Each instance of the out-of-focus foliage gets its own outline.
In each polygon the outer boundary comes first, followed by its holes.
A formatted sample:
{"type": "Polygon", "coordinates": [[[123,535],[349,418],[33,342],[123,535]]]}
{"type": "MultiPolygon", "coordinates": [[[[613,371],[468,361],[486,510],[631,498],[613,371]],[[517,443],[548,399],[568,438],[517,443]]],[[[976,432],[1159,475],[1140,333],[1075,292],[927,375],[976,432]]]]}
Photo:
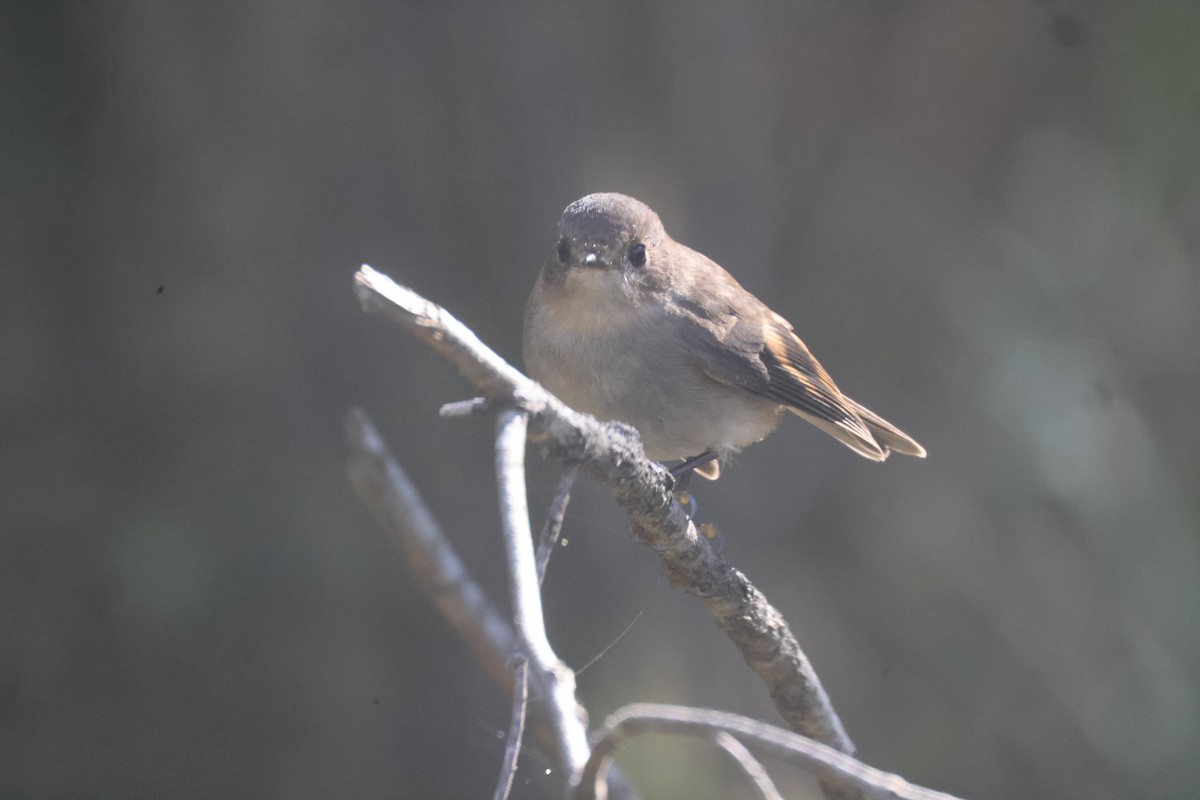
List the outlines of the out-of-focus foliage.
{"type": "MultiPolygon", "coordinates": [[[[365,260],[445,305],[516,363],[524,300],[566,203],[590,191],[621,190],[651,203],[676,237],[713,257],[790,319],[846,391],[920,438],[931,457],[870,464],[795,419],[698,490],[702,517],[721,527],[727,552],[790,618],[866,761],[970,798],[1192,798],[1200,781],[1200,459],[1200,6],[1193,2],[841,3],[335,3],[9,3],[0,21],[0,783],[19,797],[483,797],[492,789],[509,707],[421,594],[344,481],[340,415],[353,403],[374,413],[481,582],[502,603],[488,422],[437,420],[437,405],[471,393],[449,367],[386,322],[361,316],[350,293],[352,271],[365,260]]],[[[580,692],[597,718],[632,700],[702,704],[776,720],[764,691],[693,600],[671,593],[603,490],[582,483],[545,588],[552,639],[570,664],[582,666],[641,614],[624,638],[580,676],[580,692]]],[[[746,790],[721,757],[695,745],[649,740],[622,760],[647,797],[722,797],[746,790]]],[[[517,797],[557,797],[561,784],[532,750],[517,778],[517,797]]],[[[547,500],[554,472],[534,459],[533,504],[547,500]]]]}

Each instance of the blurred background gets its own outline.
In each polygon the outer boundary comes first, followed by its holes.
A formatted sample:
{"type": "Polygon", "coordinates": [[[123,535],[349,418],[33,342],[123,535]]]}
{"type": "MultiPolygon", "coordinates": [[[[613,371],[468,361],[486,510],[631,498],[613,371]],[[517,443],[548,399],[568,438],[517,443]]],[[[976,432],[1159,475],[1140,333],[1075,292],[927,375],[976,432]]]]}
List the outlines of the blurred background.
{"type": "MultiPolygon", "coordinates": [[[[795,418],[699,490],[700,517],[720,526],[727,554],[783,611],[812,659],[865,762],[970,798],[1193,798],[1200,779],[1200,417],[1200,5],[1193,2],[1024,2],[566,3],[6,2],[0,20],[0,785],[8,797],[482,797],[492,793],[510,707],[422,593],[345,480],[342,417],[356,403],[372,413],[478,580],[504,609],[488,419],[440,421],[438,405],[473,394],[449,366],[389,322],[361,314],[351,292],[353,270],[366,261],[446,307],[518,365],[523,304],[567,203],[593,190],[625,191],[656,207],[672,235],[713,257],[786,316],[847,392],[918,437],[931,457],[871,464],[795,418]]],[[[779,722],[764,689],[695,600],[672,592],[604,489],[582,480],[545,586],[552,640],[561,654],[578,675],[594,723],[633,700],[705,705],[779,722]]],[[[620,762],[647,798],[748,796],[724,757],[696,744],[649,738],[628,749],[620,762]]],[[[559,797],[561,780],[533,747],[523,756],[515,797],[559,797]]],[[[539,520],[558,471],[531,452],[531,500],[539,520]]],[[[808,791],[800,773],[772,766],[790,797],[808,791]]]]}

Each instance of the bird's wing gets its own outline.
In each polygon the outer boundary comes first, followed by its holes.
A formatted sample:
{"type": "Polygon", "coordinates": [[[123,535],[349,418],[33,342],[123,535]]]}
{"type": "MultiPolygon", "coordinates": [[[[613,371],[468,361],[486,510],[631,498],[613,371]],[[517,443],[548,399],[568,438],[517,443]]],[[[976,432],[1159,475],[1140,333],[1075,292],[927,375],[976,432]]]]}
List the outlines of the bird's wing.
{"type": "Polygon", "coordinates": [[[739,293],[715,292],[700,302],[676,299],[676,306],[684,322],[684,336],[699,368],[714,380],[738,387],[778,403],[817,426],[865,457],[879,461],[885,460],[889,451],[878,443],[861,417],[857,407],[843,395],[807,347],[793,332],[788,323],[739,286],[739,293]]]}

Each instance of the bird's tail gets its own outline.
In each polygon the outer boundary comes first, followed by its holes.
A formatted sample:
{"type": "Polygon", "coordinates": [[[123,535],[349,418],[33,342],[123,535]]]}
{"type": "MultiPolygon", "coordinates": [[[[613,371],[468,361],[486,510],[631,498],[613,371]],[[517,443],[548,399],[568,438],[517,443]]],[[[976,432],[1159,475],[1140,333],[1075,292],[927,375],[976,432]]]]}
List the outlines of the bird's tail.
{"type": "Polygon", "coordinates": [[[927,455],[924,448],[910,436],[876,414],[850,398],[845,398],[848,404],[852,407],[867,426],[876,442],[886,450],[891,450],[906,455],[923,458],[927,455]]]}

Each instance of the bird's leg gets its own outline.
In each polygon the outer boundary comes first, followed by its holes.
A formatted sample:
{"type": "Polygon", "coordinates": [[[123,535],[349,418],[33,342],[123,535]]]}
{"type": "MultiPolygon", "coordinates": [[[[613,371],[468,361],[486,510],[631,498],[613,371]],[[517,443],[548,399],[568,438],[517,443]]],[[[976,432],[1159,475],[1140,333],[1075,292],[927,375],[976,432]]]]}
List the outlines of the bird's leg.
{"type": "Polygon", "coordinates": [[[693,457],[686,460],[669,471],[674,481],[673,491],[678,502],[688,508],[689,516],[694,518],[698,508],[695,498],[687,491],[691,478],[696,469],[712,462],[718,457],[717,453],[709,451],[693,457]]]}
{"type": "Polygon", "coordinates": [[[676,490],[685,489],[692,473],[699,468],[717,459],[719,455],[711,450],[687,459],[677,466],[670,469],[670,473],[676,482],[676,490]]]}

